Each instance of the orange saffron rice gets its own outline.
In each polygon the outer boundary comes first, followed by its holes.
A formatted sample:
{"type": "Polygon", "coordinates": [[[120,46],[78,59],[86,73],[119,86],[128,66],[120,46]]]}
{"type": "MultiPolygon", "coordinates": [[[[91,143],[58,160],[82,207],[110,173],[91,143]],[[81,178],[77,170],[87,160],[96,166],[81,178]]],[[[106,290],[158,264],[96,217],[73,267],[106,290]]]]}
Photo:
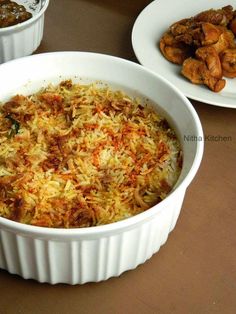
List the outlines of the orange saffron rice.
{"type": "Polygon", "coordinates": [[[68,80],[56,86],[51,85],[30,96],[16,95],[0,107],[0,216],[19,222],[38,226],[62,228],[87,227],[112,223],[132,216],[144,211],[163,200],[171,190],[179,176],[182,164],[182,154],[179,141],[165,119],[156,113],[152,108],[136,99],[130,97],[119,91],[114,91],[107,87],[100,87],[96,84],[81,85],[68,80]]]}

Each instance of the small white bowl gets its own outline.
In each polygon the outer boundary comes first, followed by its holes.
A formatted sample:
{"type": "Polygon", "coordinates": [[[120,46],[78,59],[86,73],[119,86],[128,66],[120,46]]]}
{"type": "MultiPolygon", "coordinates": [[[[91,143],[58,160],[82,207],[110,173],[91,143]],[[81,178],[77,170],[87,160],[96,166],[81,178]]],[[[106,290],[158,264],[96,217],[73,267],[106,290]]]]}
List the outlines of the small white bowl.
{"type": "Polygon", "coordinates": [[[5,269],[24,278],[32,278],[41,282],[77,284],[105,280],[113,276],[118,276],[125,271],[133,268],[149,259],[166,241],[169,233],[174,227],[180,212],[185,192],[195,175],[200,164],[203,152],[203,134],[201,124],[193,107],[186,97],[170,83],[161,77],[140,65],[120,58],[95,53],[75,52],[58,52],[34,55],[8,62],[0,66],[0,101],[4,102],[17,93],[30,94],[51,83],[56,84],[63,80],[71,78],[74,82],[90,83],[98,80],[108,84],[112,88],[122,90],[130,95],[148,99],[153,103],[157,111],[166,117],[168,121],[176,130],[182,145],[184,158],[182,171],[178,181],[171,193],[163,201],[144,212],[133,217],[114,223],[95,227],[71,229],[56,229],[26,225],[0,217],[0,268],[5,269]]]}
{"type": "Polygon", "coordinates": [[[0,28],[0,63],[2,63],[10,60],[29,55],[37,49],[41,42],[43,36],[44,24],[44,14],[49,4],[49,0],[40,0],[38,4],[34,6],[34,1],[30,0],[16,0],[17,3],[26,7],[27,11],[31,12],[33,16],[28,20],[24,22],[11,26],[3,28],[0,28]]]}

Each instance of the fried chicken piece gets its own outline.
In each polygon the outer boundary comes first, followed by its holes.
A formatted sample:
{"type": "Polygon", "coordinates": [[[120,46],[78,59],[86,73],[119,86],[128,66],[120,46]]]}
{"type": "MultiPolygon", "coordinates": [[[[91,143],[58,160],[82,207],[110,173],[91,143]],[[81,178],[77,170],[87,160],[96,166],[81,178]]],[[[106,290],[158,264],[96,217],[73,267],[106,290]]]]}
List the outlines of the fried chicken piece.
{"type": "Polygon", "coordinates": [[[200,42],[201,46],[204,46],[213,44],[217,42],[222,32],[222,30],[216,26],[210,23],[206,22],[201,24],[201,30],[202,30],[200,38],[200,42]]]}
{"type": "Polygon", "coordinates": [[[200,13],[195,16],[194,15],[194,20],[200,22],[207,22],[216,25],[220,25],[227,26],[230,21],[232,20],[233,16],[233,7],[230,5],[223,7],[220,9],[215,10],[213,9],[207,10],[200,13]]]}
{"type": "Polygon", "coordinates": [[[222,32],[217,42],[211,45],[213,47],[214,47],[218,54],[219,54],[226,49],[231,48],[232,48],[236,47],[235,41],[234,39],[234,35],[231,30],[226,29],[228,28],[222,27],[221,28],[222,32]]]}
{"type": "Polygon", "coordinates": [[[191,19],[189,22],[189,19],[185,19],[175,23],[169,28],[170,32],[173,36],[176,42],[181,43],[183,43],[190,46],[191,45],[193,45],[193,36],[192,31],[197,27],[194,22],[194,25],[191,24],[191,19]]]}
{"type": "MultiPolygon", "coordinates": [[[[218,27],[210,23],[205,23],[200,22],[202,23],[197,23],[195,28],[192,29],[187,33],[185,35],[191,36],[192,39],[191,44],[197,47],[199,47],[209,45],[217,42],[222,32],[218,27]]],[[[180,37],[176,37],[176,40],[180,40],[183,39],[179,36],[180,37]]]]}
{"type": "Polygon", "coordinates": [[[206,66],[210,73],[210,75],[214,77],[219,79],[222,78],[222,71],[221,62],[218,54],[214,47],[210,46],[204,46],[206,47],[201,47],[196,50],[195,54],[197,59],[203,61],[206,65],[206,66]]]}
{"type": "Polygon", "coordinates": [[[196,23],[194,20],[190,19],[185,19],[175,23],[170,27],[170,31],[174,38],[176,42],[180,42],[189,45],[197,46],[198,47],[212,44],[217,42],[222,32],[222,30],[218,27],[210,23],[206,22],[200,22],[196,23]]]}
{"type": "Polygon", "coordinates": [[[217,42],[219,38],[222,31],[215,26],[209,23],[191,24],[191,21],[189,19],[185,19],[178,22],[174,24],[170,27],[170,30],[165,33],[162,37],[159,44],[160,49],[165,58],[171,62],[177,64],[183,64],[184,60],[194,55],[194,52],[196,48],[195,46],[199,47],[205,45],[209,45],[217,42]]]}
{"type": "Polygon", "coordinates": [[[189,32],[197,27],[197,23],[191,18],[184,18],[186,19],[182,19],[172,24],[169,28],[169,30],[174,37],[181,35],[182,35],[189,32]]]}
{"type": "Polygon", "coordinates": [[[165,58],[171,62],[177,64],[182,64],[184,60],[192,55],[191,48],[185,44],[183,43],[177,42],[174,37],[170,32],[166,32],[162,37],[159,44],[160,49],[165,58]]]}
{"type": "Polygon", "coordinates": [[[209,87],[212,91],[217,92],[221,91],[224,88],[225,84],[225,80],[223,79],[218,79],[212,76],[206,65],[203,61],[192,58],[189,58],[184,61],[181,73],[193,83],[196,84],[203,84],[209,87]]]}
{"type": "Polygon", "coordinates": [[[224,88],[226,81],[221,77],[224,75],[228,77],[236,77],[236,44],[235,40],[236,28],[236,12],[230,4],[217,10],[213,9],[204,11],[192,17],[180,20],[171,25],[168,30],[163,36],[160,43],[160,49],[165,57],[170,61],[177,64],[184,64],[181,73],[193,83],[198,84],[203,84],[209,87],[213,92],[218,92],[224,88]]]}
{"type": "Polygon", "coordinates": [[[236,77],[236,49],[225,49],[227,50],[223,51],[220,58],[221,58],[221,63],[223,71],[223,75],[227,77],[232,78],[236,77]]]}

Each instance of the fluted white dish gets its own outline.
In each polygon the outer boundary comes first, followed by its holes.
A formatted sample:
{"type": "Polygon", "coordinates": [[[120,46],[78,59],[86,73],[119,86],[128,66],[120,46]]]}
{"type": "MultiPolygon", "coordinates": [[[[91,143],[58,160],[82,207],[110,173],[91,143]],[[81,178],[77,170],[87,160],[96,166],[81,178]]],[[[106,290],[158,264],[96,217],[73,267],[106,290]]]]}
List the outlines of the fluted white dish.
{"type": "Polygon", "coordinates": [[[195,175],[199,167],[203,152],[203,134],[201,124],[195,111],[188,99],[177,89],[166,80],[140,65],[120,58],[95,53],[77,52],[57,52],[30,56],[8,62],[0,66],[0,101],[6,101],[13,95],[17,93],[29,94],[50,83],[58,83],[62,80],[70,78],[74,81],[86,83],[99,80],[115,89],[120,89],[132,96],[136,96],[152,102],[157,111],[166,117],[169,122],[175,129],[181,142],[184,156],[183,167],[180,177],[173,190],[166,199],[144,212],[128,219],[107,225],[85,228],[59,229],[31,226],[8,220],[0,217],[0,268],[7,270],[11,273],[19,275],[26,279],[31,278],[38,280],[39,282],[79,284],[104,280],[114,276],[118,276],[123,272],[134,268],[148,259],[166,242],[169,233],[175,226],[182,204],[185,192],[195,175]]]}
{"type": "Polygon", "coordinates": [[[50,0],[41,0],[35,5],[35,1],[29,0],[16,0],[17,3],[26,7],[26,9],[32,13],[32,17],[28,20],[18,24],[8,27],[0,28],[0,63],[32,54],[39,46],[41,42],[43,37],[44,27],[44,16],[50,0]]]}

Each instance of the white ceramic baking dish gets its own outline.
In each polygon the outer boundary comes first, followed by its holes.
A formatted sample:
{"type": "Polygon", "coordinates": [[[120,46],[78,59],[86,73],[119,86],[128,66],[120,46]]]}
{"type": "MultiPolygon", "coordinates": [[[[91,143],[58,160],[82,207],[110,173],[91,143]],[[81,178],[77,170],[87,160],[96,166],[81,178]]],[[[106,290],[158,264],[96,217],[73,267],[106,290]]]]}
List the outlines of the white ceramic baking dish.
{"type": "Polygon", "coordinates": [[[38,2],[34,0],[16,0],[14,1],[21,5],[24,5],[27,11],[31,12],[33,16],[28,20],[24,22],[11,26],[3,28],[0,28],[0,63],[1,63],[17,58],[29,55],[35,51],[39,46],[43,37],[44,25],[44,14],[49,4],[49,0],[39,0],[38,2]]]}
{"type": "Polygon", "coordinates": [[[184,157],[183,168],[179,179],[173,190],[165,200],[148,210],[138,215],[116,223],[95,227],[75,229],[57,229],[31,226],[0,218],[0,268],[7,270],[11,273],[20,275],[24,278],[32,278],[41,282],[77,284],[105,280],[113,276],[118,276],[125,271],[132,269],[149,259],[166,241],[169,233],[175,226],[182,204],[186,189],[194,177],[199,167],[203,152],[203,136],[201,124],[197,115],[191,104],[183,94],[167,81],[140,65],[115,57],[99,54],[79,52],[57,52],[53,53],[35,55],[11,61],[0,66],[0,101],[6,101],[11,96],[17,93],[31,94],[49,83],[58,83],[62,80],[70,78],[75,81],[87,83],[98,80],[109,84],[110,88],[121,89],[132,96],[137,96],[149,99],[160,113],[164,115],[176,131],[182,144],[184,157]]]}

